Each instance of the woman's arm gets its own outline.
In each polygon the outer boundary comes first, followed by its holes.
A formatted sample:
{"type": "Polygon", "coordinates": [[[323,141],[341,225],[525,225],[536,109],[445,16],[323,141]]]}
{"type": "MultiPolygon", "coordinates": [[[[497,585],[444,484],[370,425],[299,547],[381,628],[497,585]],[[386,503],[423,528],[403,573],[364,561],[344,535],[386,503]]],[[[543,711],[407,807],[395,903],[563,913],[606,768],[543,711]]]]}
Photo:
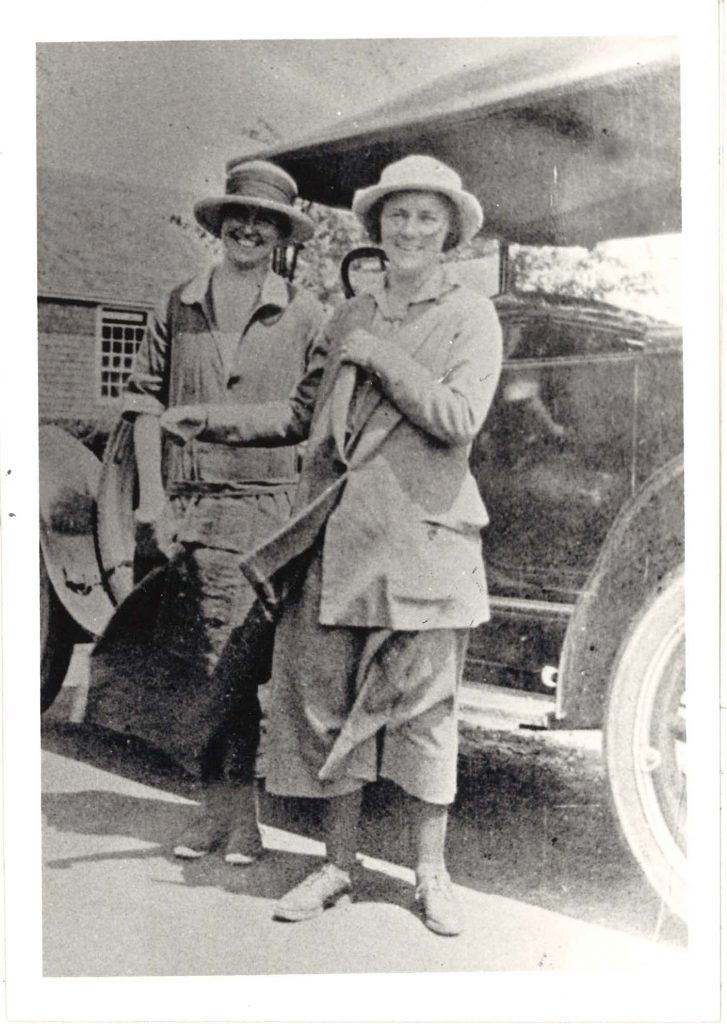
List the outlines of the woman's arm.
{"type": "Polygon", "coordinates": [[[425,366],[399,349],[394,342],[384,342],[363,330],[355,330],[344,340],[341,350],[342,360],[352,362],[371,372],[377,379],[382,391],[409,421],[439,441],[449,444],[466,444],[475,438],[483,424],[493,398],[499,377],[502,359],[502,337],[499,322],[491,304],[476,302],[453,332],[452,339],[442,339],[442,343],[450,346],[451,354],[445,375],[439,379],[425,366]]]}
{"type": "Polygon", "coordinates": [[[134,451],[139,484],[139,502],[136,512],[136,519],[140,522],[154,522],[158,517],[165,504],[165,494],[162,476],[161,461],[161,432],[158,416],[143,413],[136,416],[133,427],[134,451]]]}
{"type": "Polygon", "coordinates": [[[136,353],[131,373],[126,385],[123,397],[122,414],[125,418],[133,420],[137,415],[144,414],[159,417],[166,408],[169,398],[170,342],[170,323],[172,299],[170,298],[165,309],[161,310],[152,318],[149,328],[136,353]]]}
{"type": "Polygon", "coordinates": [[[157,520],[165,504],[165,494],[162,475],[161,433],[159,419],[168,401],[169,360],[170,352],[168,327],[170,299],[165,309],[155,315],[134,359],[134,364],[123,395],[122,416],[132,421],[135,459],[139,483],[139,502],[135,515],[138,522],[151,523],[157,520]]]}
{"type": "Polygon", "coordinates": [[[320,332],[312,344],[306,372],[288,400],[255,404],[216,404],[177,406],[166,411],[161,418],[161,427],[184,443],[196,437],[203,441],[225,443],[234,446],[262,446],[269,447],[296,444],[307,438],[319,387],[328,355],[331,334],[325,330],[320,332]]]}

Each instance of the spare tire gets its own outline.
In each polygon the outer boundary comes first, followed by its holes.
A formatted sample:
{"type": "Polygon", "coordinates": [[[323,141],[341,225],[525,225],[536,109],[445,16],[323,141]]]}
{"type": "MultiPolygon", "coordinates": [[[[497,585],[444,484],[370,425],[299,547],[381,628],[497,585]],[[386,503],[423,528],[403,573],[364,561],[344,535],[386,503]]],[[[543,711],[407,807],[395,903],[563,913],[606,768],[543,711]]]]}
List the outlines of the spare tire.
{"type": "Polygon", "coordinates": [[[674,912],[685,919],[687,903],[686,818],[686,732],[684,596],[683,566],[670,575],[643,605],[621,647],[613,666],[604,731],[604,751],[613,804],[624,838],[653,887],[674,912]]]}
{"type": "Polygon", "coordinates": [[[53,703],[60,690],[67,673],[78,631],[73,619],[66,611],[55,592],[47,571],[43,555],[41,550],[40,555],[40,648],[41,655],[40,682],[41,712],[45,712],[53,703]]]}

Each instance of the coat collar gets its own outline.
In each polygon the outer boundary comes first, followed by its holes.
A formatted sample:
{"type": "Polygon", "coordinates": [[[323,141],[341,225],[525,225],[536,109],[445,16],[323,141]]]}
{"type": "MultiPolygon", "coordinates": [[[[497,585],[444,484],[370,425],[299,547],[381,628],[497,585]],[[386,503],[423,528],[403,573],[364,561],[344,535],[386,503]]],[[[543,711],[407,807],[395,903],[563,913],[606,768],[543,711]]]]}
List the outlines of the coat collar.
{"type": "MultiPolygon", "coordinates": [[[[282,310],[288,306],[290,299],[287,285],[283,278],[271,269],[267,272],[262,284],[259,302],[257,304],[257,308],[272,306],[282,310]]],[[[187,305],[203,304],[208,295],[215,266],[212,265],[201,272],[184,286],[180,296],[182,302],[187,305]]]]}
{"type": "MultiPolygon", "coordinates": [[[[460,286],[449,264],[443,264],[427,278],[418,291],[411,299],[409,305],[430,301],[436,302],[455,288],[460,286]]],[[[388,298],[387,279],[385,274],[369,291],[375,300],[382,314],[388,319],[393,319],[389,310],[388,298]]]]}

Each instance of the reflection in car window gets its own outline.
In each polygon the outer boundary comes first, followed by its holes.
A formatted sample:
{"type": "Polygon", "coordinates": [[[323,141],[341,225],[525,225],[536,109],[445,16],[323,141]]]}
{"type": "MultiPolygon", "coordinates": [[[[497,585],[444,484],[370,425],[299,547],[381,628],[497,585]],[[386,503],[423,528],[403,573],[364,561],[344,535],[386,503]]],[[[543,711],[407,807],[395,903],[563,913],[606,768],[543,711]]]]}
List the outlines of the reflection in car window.
{"type": "Polygon", "coordinates": [[[538,318],[518,323],[504,323],[506,356],[511,359],[528,359],[559,358],[630,351],[631,347],[623,334],[594,329],[590,324],[569,322],[553,318],[538,318]]]}

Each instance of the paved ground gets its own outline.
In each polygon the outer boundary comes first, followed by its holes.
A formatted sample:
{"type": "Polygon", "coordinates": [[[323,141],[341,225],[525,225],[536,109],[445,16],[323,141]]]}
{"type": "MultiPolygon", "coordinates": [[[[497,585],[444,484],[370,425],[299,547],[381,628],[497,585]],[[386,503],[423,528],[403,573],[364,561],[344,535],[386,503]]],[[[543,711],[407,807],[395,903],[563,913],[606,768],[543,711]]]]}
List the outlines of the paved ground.
{"type": "Polygon", "coordinates": [[[318,842],[272,827],[265,827],[266,857],[250,869],[236,869],[213,857],[185,865],[168,856],[164,848],[188,813],[189,803],[181,797],[125,779],[56,754],[44,754],[45,869],[44,904],[44,974],[54,976],[172,975],[461,970],[650,968],[678,963],[679,951],[522,901],[460,885],[468,932],[456,940],[442,940],[429,933],[410,909],[413,879],[409,871],[391,863],[364,857],[359,899],[352,907],[327,912],[321,919],[289,926],[270,920],[270,904],[314,865],[323,850],[318,842]]]}
{"type": "Polygon", "coordinates": [[[430,934],[412,911],[413,876],[407,868],[408,850],[395,792],[383,785],[367,792],[361,841],[362,869],[356,903],[310,922],[290,926],[270,920],[271,902],[314,867],[323,850],[315,840],[316,820],[305,802],[263,803],[265,858],[249,869],[234,868],[213,857],[185,864],[168,855],[170,841],[193,808],[194,789],[169,764],[68,722],[80,694],[69,687],[43,722],[44,894],[44,973],[49,976],[162,975],[472,970],[679,969],[685,946],[684,927],[666,913],[621,845],[610,816],[597,746],[592,737],[580,743],[515,729],[502,708],[489,721],[482,711],[463,726],[459,794],[449,836],[449,862],[465,911],[467,931],[460,939],[440,939],[430,934]]]}

